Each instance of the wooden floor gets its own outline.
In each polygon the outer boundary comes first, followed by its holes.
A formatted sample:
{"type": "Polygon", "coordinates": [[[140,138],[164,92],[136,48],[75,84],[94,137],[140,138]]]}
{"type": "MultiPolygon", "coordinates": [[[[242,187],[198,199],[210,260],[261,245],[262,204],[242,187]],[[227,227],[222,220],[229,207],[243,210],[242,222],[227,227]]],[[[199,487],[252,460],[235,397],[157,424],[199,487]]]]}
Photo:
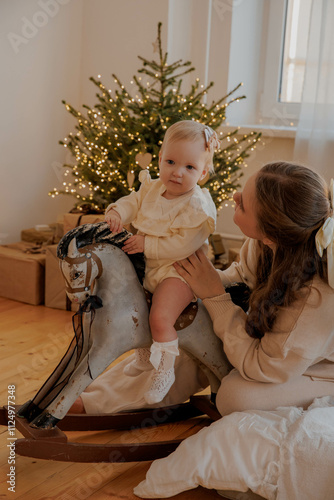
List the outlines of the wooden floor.
{"type": "MultiPolygon", "coordinates": [[[[8,385],[15,385],[15,403],[21,404],[32,397],[58,363],[73,335],[71,319],[74,313],[47,308],[43,306],[33,306],[0,298],[0,362],[1,370],[0,393],[0,406],[7,405],[8,385]]],[[[123,499],[134,500],[138,498],[133,493],[133,487],[145,478],[150,462],[107,464],[88,464],[47,461],[32,459],[16,455],[15,460],[16,486],[15,493],[8,491],[7,476],[9,468],[8,428],[0,425],[0,498],[27,500],[64,500],[89,499],[98,500],[123,499]]],[[[179,423],[164,425],[151,429],[141,429],[121,433],[120,431],[75,432],[67,433],[71,441],[98,443],[117,442],[160,441],[191,435],[210,422],[206,419],[198,418],[179,423]]],[[[178,500],[223,500],[214,490],[208,490],[200,487],[173,497],[178,500]]],[[[17,430],[16,438],[22,437],[17,430]]]]}

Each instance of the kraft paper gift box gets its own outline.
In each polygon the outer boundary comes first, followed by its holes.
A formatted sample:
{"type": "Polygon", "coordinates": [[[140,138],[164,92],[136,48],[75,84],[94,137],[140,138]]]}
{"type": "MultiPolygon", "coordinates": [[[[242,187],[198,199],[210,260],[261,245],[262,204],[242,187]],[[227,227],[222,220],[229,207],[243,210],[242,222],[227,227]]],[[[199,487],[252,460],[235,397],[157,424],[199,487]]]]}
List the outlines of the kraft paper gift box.
{"type": "Polygon", "coordinates": [[[0,296],[10,299],[34,305],[38,305],[44,302],[45,257],[42,249],[36,249],[35,245],[23,242],[0,246],[0,296]],[[36,251],[40,253],[27,253],[36,251]]]}
{"type": "Polygon", "coordinates": [[[27,242],[31,242],[37,244],[51,245],[58,243],[63,235],[63,228],[62,224],[58,223],[48,224],[48,228],[43,229],[39,229],[38,226],[34,228],[25,229],[21,231],[21,240],[27,242]]]}
{"type": "Polygon", "coordinates": [[[233,262],[239,262],[240,260],[240,248],[230,248],[228,253],[229,259],[229,264],[231,264],[233,262]]]}
{"type": "Polygon", "coordinates": [[[90,214],[84,215],[76,213],[67,213],[63,215],[63,229],[65,234],[72,229],[80,225],[87,224],[91,224],[99,222],[103,222],[105,217],[104,214],[90,214]]]}
{"type": "Polygon", "coordinates": [[[59,266],[59,260],[57,256],[57,245],[47,246],[45,255],[46,259],[45,268],[45,306],[58,309],[77,311],[78,309],[78,304],[71,304],[66,294],[65,287],[65,281],[59,266]]]}
{"type": "MultiPolygon", "coordinates": [[[[65,234],[72,229],[80,225],[87,224],[91,224],[99,222],[104,222],[105,218],[105,214],[90,214],[86,215],[71,213],[67,213],[62,216],[60,220],[63,227],[63,233],[65,234]]],[[[124,225],[124,228],[134,234],[138,231],[130,224],[126,224],[128,225],[124,225]]]]}

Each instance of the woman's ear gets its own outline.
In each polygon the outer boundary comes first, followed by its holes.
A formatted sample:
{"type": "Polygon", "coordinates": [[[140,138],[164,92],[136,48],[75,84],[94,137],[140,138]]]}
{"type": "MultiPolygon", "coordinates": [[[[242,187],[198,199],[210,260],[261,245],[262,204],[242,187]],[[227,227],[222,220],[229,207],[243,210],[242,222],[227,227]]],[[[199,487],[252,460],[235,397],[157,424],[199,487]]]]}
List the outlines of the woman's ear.
{"type": "Polygon", "coordinates": [[[272,249],[274,249],[275,245],[275,243],[273,241],[266,237],[265,236],[262,240],[262,243],[266,245],[272,249]]]}

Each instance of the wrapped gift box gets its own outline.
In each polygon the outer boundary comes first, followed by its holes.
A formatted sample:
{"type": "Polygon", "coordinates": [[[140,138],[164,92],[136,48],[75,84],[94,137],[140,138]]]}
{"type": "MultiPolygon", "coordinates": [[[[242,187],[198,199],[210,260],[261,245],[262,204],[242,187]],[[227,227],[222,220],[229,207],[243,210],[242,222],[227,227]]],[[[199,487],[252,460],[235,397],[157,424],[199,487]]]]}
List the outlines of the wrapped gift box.
{"type": "Polygon", "coordinates": [[[240,260],[240,248],[230,248],[228,253],[229,257],[229,264],[231,264],[233,262],[239,262],[240,260]]]}
{"type": "Polygon", "coordinates": [[[215,256],[215,257],[219,257],[221,255],[225,253],[225,249],[223,243],[221,235],[218,233],[213,233],[209,238],[209,242],[212,247],[212,250],[215,256]]]}
{"type": "Polygon", "coordinates": [[[44,302],[45,255],[44,251],[32,244],[24,242],[0,246],[0,296],[34,305],[38,305],[44,302]]]}
{"type": "Polygon", "coordinates": [[[47,246],[45,255],[46,259],[45,264],[45,306],[58,309],[77,311],[78,309],[78,304],[71,303],[67,296],[65,289],[65,281],[59,267],[59,260],[57,256],[57,245],[47,246]]]}
{"type": "MultiPolygon", "coordinates": [[[[63,228],[63,234],[65,234],[72,229],[80,225],[87,224],[93,224],[98,222],[102,222],[106,219],[104,214],[89,214],[85,215],[74,213],[68,213],[63,215],[61,221],[63,228]]],[[[134,234],[138,231],[130,224],[126,224],[128,225],[124,225],[124,228],[134,234]]]]}
{"type": "Polygon", "coordinates": [[[90,223],[91,224],[104,221],[104,214],[91,214],[83,215],[79,213],[68,213],[63,215],[63,229],[65,234],[72,229],[80,225],[86,224],[90,223]]]}
{"type": "Polygon", "coordinates": [[[26,229],[21,231],[21,240],[26,242],[30,242],[38,244],[51,245],[59,242],[63,235],[63,225],[59,223],[49,224],[49,225],[42,229],[37,226],[33,228],[26,229]]]}

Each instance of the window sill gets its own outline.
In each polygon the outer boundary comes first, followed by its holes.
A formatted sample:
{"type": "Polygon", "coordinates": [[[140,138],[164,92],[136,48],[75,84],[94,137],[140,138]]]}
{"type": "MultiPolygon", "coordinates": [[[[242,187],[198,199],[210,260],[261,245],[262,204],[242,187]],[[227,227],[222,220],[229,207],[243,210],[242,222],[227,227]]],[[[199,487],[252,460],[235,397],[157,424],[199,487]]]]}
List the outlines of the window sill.
{"type": "Polygon", "coordinates": [[[221,131],[228,133],[228,132],[232,132],[236,129],[240,129],[239,130],[240,135],[248,134],[254,131],[257,132],[261,132],[263,137],[267,137],[288,138],[294,139],[296,135],[297,128],[292,126],[290,127],[282,127],[267,125],[260,125],[234,126],[230,124],[226,124],[221,127],[221,131]]]}

